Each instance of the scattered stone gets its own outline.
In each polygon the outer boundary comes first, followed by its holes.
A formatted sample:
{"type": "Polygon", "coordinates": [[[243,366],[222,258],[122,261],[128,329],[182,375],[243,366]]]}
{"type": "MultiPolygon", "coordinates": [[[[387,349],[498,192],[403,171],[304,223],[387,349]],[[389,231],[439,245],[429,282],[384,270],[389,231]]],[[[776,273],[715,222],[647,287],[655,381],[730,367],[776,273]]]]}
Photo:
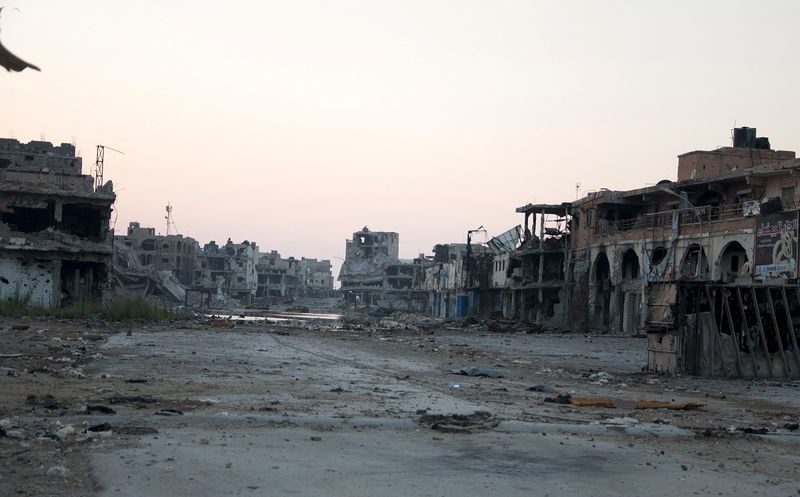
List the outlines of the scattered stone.
{"type": "Polygon", "coordinates": [[[109,407],[101,405],[86,405],[84,409],[86,412],[90,413],[98,412],[104,414],[116,414],[115,410],[109,407]]]}
{"type": "Polygon", "coordinates": [[[681,468],[683,471],[687,471],[688,470],[688,466],[683,464],[682,463],[681,468]]]}
{"type": "Polygon", "coordinates": [[[177,416],[185,414],[181,411],[176,409],[170,408],[164,408],[166,409],[161,409],[157,411],[154,413],[155,415],[166,416],[177,416]]]}
{"type": "Polygon", "coordinates": [[[571,395],[567,394],[560,394],[553,398],[544,398],[544,402],[560,404],[571,404],[571,395]]]}
{"type": "Polygon", "coordinates": [[[43,407],[47,409],[57,409],[61,407],[54,396],[50,394],[45,395],[40,397],[36,395],[32,394],[26,397],[26,404],[34,406],[39,406],[43,407]]]}
{"type": "Polygon", "coordinates": [[[629,417],[623,417],[619,418],[608,418],[602,422],[606,424],[617,425],[629,425],[638,424],[639,422],[637,419],[629,417]]]}
{"type": "Polygon", "coordinates": [[[106,423],[102,423],[100,424],[94,425],[87,428],[87,431],[94,432],[101,432],[110,431],[112,430],[112,426],[110,424],[106,423]]]}
{"type": "Polygon", "coordinates": [[[335,387],[330,390],[331,392],[335,392],[340,393],[346,391],[341,387],[335,387]]]}
{"type": "Polygon", "coordinates": [[[12,330],[17,331],[25,331],[29,329],[31,327],[27,325],[13,325],[9,328],[12,330]]]}
{"type": "Polygon", "coordinates": [[[738,430],[744,433],[749,434],[767,434],[768,432],[767,428],[761,427],[763,428],[758,428],[746,427],[744,428],[739,428],[738,430]]]}
{"type": "Polygon", "coordinates": [[[74,426],[72,425],[66,425],[56,431],[56,434],[63,438],[64,437],[75,434],[76,430],[74,426]]]}
{"type": "Polygon", "coordinates": [[[557,393],[557,392],[554,388],[547,385],[541,384],[537,385],[535,385],[526,389],[529,391],[541,392],[546,393],[557,393]]]}
{"type": "Polygon", "coordinates": [[[112,404],[135,403],[155,403],[158,401],[153,398],[149,396],[139,395],[130,396],[124,395],[116,394],[107,400],[112,404]]]}
{"type": "Polygon", "coordinates": [[[793,431],[798,430],[799,427],[800,429],[800,424],[796,423],[785,423],[783,427],[788,430],[793,431]]]}
{"type": "Polygon", "coordinates": [[[200,439],[198,442],[199,444],[204,445],[208,445],[210,443],[208,439],[200,439]]]}
{"type": "Polygon", "coordinates": [[[52,466],[46,472],[47,476],[52,477],[65,477],[69,471],[63,466],[52,466]]]}
{"type": "Polygon", "coordinates": [[[26,438],[26,436],[24,432],[20,430],[10,430],[5,432],[5,436],[9,438],[18,439],[22,439],[26,438]]]}
{"type": "Polygon", "coordinates": [[[105,338],[101,335],[97,334],[86,334],[81,337],[81,338],[86,341],[100,341],[104,339],[105,338]]]}
{"type": "Polygon", "coordinates": [[[471,366],[473,367],[466,368],[459,370],[454,370],[453,373],[456,374],[479,377],[485,377],[502,378],[508,375],[508,371],[480,366],[471,366]]]}
{"type": "Polygon", "coordinates": [[[315,441],[321,441],[322,439],[321,437],[317,436],[312,436],[311,435],[310,440],[315,441]]]}
{"type": "Polygon", "coordinates": [[[457,414],[444,415],[440,414],[423,414],[416,422],[433,430],[452,433],[472,433],[476,431],[484,431],[489,430],[499,425],[500,421],[495,418],[492,414],[486,411],[477,411],[471,415],[457,414]]]}
{"type": "Polygon", "coordinates": [[[124,381],[127,383],[147,383],[147,380],[145,379],[129,379],[124,381]]]}

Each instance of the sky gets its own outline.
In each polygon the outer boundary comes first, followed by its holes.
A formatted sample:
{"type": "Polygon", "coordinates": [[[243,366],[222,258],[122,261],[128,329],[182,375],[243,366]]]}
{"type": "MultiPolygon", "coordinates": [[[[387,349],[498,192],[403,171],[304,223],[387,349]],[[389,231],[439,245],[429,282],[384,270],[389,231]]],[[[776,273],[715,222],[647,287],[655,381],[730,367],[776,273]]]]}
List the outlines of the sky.
{"type": "Polygon", "coordinates": [[[344,255],[346,239],[362,228],[400,232],[400,256],[409,259],[439,243],[464,243],[467,230],[484,226],[491,237],[523,221],[514,208],[530,203],[561,203],[601,188],[632,189],[677,177],[677,154],[729,145],[733,126],[753,126],[777,149],[798,150],[800,58],[800,1],[470,1],[349,1],[236,1],[1,0],[0,41],[16,55],[40,67],[42,72],[0,73],[0,135],[26,141],[75,142],[84,160],[84,173],[91,173],[97,143],[125,152],[106,152],[104,178],[112,180],[118,196],[111,221],[119,234],[133,220],[166,232],[165,207],[169,201],[178,232],[204,242],[256,241],[261,251],[278,250],[284,256],[330,259],[337,269],[344,255]]]}

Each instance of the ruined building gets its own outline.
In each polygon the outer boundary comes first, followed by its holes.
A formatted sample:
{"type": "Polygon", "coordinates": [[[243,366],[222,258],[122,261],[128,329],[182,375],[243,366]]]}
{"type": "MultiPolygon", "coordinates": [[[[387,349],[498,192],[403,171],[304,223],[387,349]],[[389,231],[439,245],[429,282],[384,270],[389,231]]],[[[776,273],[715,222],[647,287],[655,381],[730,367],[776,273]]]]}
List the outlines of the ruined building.
{"type": "Polygon", "coordinates": [[[86,299],[101,299],[105,297],[112,256],[112,234],[109,229],[109,219],[115,195],[110,181],[95,190],[92,176],[82,175],[82,159],[76,156],[74,146],[66,143],[56,146],[48,142],[34,141],[24,144],[14,139],[0,139],[0,300],[17,299],[32,305],[55,307],[86,299]]]}
{"type": "Polygon", "coordinates": [[[134,251],[142,266],[150,266],[157,271],[171,271],[183,285],[189,286],[193,283],[195,267],[195,259],[199,252],[199,244],[195,239],[178,234],[174,235],[157,235],[154,228],[143,227],[137,222],[131,222],[128,227],[126,235],[116,235],[114,239],[134,251]]]}
{"type": "Polygon", "coordinates": [[[411,261],[401,261],[398,256],[399,252],[399,234],[394,232],[374,232],[365,227],[360,231],[353,233],[352,239],[346,241],[346,256],[338,278],[341,283],[341,289],[351,302],[378,306],[393,309],[414,309],[419,306],[418,299],[424,299],[424,293],[414,289],[415,264],[411,261]]]}
{"type": "Polygon", "coordinates": [[[422,266],[422,273],[415,286],[425,292],[426,313],[443,318],[466,317],[470,312],[478,313],[487,301],[483,293],[486,289],[490,254],[486,247],[478,244],[450,243],[434,245],[432,259],[421,257],[415,261],[418,267],[422,266]]]}
{"type": "Polygon", "coordinates": [[[258,288],[258,280],[256,265],[259,259],[259,251],[256,243],[247,241],[237,244],[228,239],[225,245],[221,247],[212,241],[205,245],[195,261],[194,289],[202,289],[211,293],[216,296],[217,300],[234,299],[243,304],[250,303],[255,299],[258,288]]]}
{"type": "Polygon", "coordinates": [[[626,191],[601,190],[573,203],[571,273],[572,293],[571,313],[576,329],[625,331],[648,330],[650,338],[650,367],[656,370],[746,376],[799,376],[800,352],[797,346],[798,294],[797,279],[798,174],[800,165],[793,152],[771,150],[768,139],[756,137],[754,128],[734,129],[734,146],[708,151],[693,151],[679,156],[677,181],[663,180],[654,186],[626,191]]]}
{"type": "Polygon", "coordinates": [[[332,268],[330,260],[318,260],[314,258],[307,258],[303,257],[300,261],[302,274],[302,284],[301,295],[312,297],[324,297],[333,295],[333,281],[332,268]]]}
{"type": "Polygon", "coordinates": [[[256,297],[260,299],[295,297],[299,296],[302,283],[302,269],[299,261],[293,257],[284,260],[275,249],[268,253],[261,254],[256,267],[258,282],[256,297]]]}
{"type": "Polygon", "coordinates": [[[333,280],[330,261],[326,260],[308,259],[304,257],[299,260],[293,257],[283,259],[277,251],[273,250],[268,253],[262,254],[257,265],[258,282],[257,299],[281,298],[308,297],[321,297],[333,295],[333,280]]]}

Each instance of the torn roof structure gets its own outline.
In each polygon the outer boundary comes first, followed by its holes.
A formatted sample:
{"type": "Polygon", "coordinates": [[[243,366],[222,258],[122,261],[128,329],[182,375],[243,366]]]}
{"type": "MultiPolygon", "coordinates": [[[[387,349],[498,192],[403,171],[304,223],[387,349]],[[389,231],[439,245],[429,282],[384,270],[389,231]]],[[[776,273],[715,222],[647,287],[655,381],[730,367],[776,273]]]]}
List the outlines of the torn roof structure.
{"type": "Polygon", "coordinates": [[[17,299],[46,308],[84,299],[102,299],[106,292],[112,252],[112,236],[109,230],[109,219],[115,196],[111,181],[95,190],[92,177],[81,174],[81,158],[75,156],[75,147],[69,144],[54,145],[48,142],[34,141],[25,144],[13,139],[0,139],[0,300],[17,299]]]}

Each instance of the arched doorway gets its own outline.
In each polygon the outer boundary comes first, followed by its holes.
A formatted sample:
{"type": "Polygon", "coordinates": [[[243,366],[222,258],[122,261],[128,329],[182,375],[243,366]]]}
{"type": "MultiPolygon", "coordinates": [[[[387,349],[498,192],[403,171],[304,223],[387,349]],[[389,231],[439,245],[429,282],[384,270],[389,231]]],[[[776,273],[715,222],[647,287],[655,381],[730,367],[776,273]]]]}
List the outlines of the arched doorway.
{"type": "Polygon", "coordinates": [[[595,288],[594,311],[594,318],[596,323],[600,325],[603,329],[607,329],[610,322],[610,311],[611,297],[613,288],[611,284],[610,274],[611,274],[609,261],[605,253],[600,253],[595,260],[594,269],[594,284],[595,288]]]}
{"type": "Polygon", "coordinates": [[[633,249],[629,249],[624,252],[621,260],[620,269],[621,282],[618,289],[617,296],[618,307],[620,320],[618,324],[620,332],[633,332],[638,330],[641,313],[642,297],[641,281],[639,257],[633,249]]]}
{"type": "Polygon", "coordinates": [[[720,276],[720,280],[727,283],[731,283],[735,281],[737,277],[741,274],[742,269],[748,261],[747,253],[743,246],[738,241],[733,241],[727,245],[720,256],[719,262],[720,276]]]}
{"type": "Polygon", "coordinates": [[[636,253],[633,249],[628,249],[623,255],[621,267],[621,276],[623,280],[635,280],[639,279],[639,274],[640,270],[639,259],[636,253]]]}
{"type": "Polygon", "coordinates": [[[681,276],[683,279],[704,280],[709,280],[709,270],[708,261],[704,249],[699,245],[693,244],[686,250],[681,267],[681,276]]]}

